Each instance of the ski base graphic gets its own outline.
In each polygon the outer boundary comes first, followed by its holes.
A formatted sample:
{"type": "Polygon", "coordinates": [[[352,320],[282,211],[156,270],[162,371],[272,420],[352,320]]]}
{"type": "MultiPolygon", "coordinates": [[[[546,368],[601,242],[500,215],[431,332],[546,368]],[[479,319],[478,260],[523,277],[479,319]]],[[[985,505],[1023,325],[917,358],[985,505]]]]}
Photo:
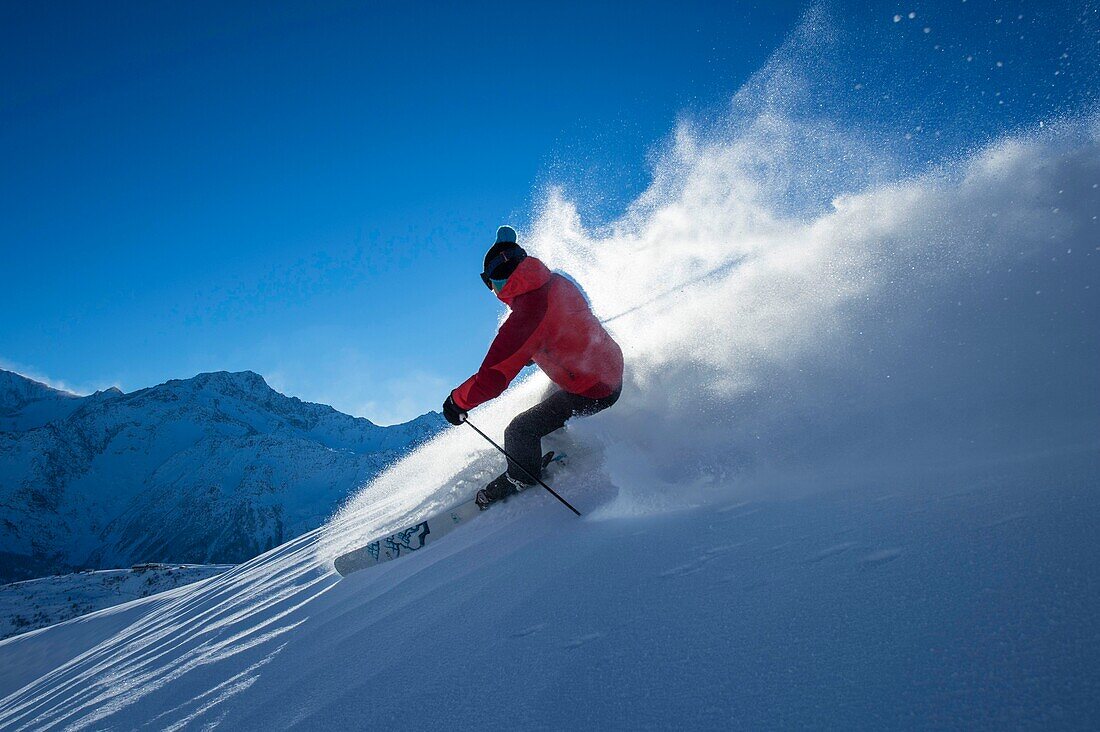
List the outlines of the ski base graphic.
{"type": "MultiPolygon", "coordinates": [[[[394,533],[374,540],[361,547],[337,557],[334,562],[335,569],[342,577],[412,553],[437,540],[482,513],[473,499],[434,515],[394,533]]],[[[550,454],[547,464],[560,462],[566,456],[550,454]]]]}

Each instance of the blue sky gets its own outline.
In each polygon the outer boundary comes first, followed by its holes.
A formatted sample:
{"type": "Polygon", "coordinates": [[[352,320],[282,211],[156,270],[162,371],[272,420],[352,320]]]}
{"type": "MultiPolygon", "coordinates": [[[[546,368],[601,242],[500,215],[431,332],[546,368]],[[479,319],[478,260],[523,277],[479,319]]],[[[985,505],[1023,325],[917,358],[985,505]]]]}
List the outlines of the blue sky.
{"type": "Polygon", "coordinates": [[[647,184],[647,153],[668,135],[679,115],[706,115],[725,106],[731,93],[760,65],[798,18],[800,4],[654,3],[564,4],[534,10],[526,3],[475,4],[285,3],[135,3],[5,3],[0,10],[0,239],[5,264],[0,302],[0,364],[82,391],[114,385],[130,390],[208,370],[256,370],[282,391],[383,422],[412,417],[440,403],[449,389],[475,369],[495,328],[500,306],[479,283],[480,259],[500,222],[526,226],[543,191],[551,184],[584,186],[586,214],[611,217],[647,184]]]}
{"type": "MultiPolygon", "coordinates": [[[[0,365],[81,392],[117,385],[127,391],[210,370],[255,370],[282,392],[389,424],[438,407],[449,390],[478,367],[502,308],[477,279],[483,253],[501,222],[516,225],[522,236],[549,185],[563,186],[589,223],[613,219],[649,182],[651,160],[682,118],[719,127],[728,121],[731,97],[798,25],[805,3],[660,2],[620,3],[355,3],[0,3],[0,365]]],[[[862,159],[839,160],[835,171],[813,171],[819,206],[844,187],[925,169],[1006,133],[1097,107],[1097,9],[1081,4],[1036,4],[1020,0],[942,0],[888,4],[837,1],[792,52],[811,84],[783,113],[816,116],[855,132],[897,166],[885,172],[862,170],[862,159]]]]}

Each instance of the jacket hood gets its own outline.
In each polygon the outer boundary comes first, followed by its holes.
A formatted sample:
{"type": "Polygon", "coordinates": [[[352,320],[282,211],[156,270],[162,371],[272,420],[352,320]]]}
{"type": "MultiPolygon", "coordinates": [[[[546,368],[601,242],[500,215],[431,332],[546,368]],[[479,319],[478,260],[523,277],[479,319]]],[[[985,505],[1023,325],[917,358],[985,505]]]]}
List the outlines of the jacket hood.
{"type": "Polygon", "coordinates": [[[551,273],[545,265],[538,259],[530,255],[523,259],[509,278],[501,292],[497,293],[497,297],[507,305],[511,306],[513,299],[521,295],[541,287],[550,279],[551,273]]]}

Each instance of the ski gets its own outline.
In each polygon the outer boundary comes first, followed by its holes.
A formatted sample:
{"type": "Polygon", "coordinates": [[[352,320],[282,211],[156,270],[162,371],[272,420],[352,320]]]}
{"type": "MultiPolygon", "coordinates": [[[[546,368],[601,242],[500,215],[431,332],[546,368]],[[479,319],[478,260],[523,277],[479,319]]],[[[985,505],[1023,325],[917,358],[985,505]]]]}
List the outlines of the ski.
{"type": "MultiPolygon", "coordinates": [[[[477,505],[473,499],[440,512],[390,535],[378,538],[358,548],[337,557],[334,562],[335,569],[342,577],[415,552],[439,539],[483,512],[477,505]]],[[[556,455],[552,452],[544,456],[544,467],[562,462],[566,455],[556,455]]]]}

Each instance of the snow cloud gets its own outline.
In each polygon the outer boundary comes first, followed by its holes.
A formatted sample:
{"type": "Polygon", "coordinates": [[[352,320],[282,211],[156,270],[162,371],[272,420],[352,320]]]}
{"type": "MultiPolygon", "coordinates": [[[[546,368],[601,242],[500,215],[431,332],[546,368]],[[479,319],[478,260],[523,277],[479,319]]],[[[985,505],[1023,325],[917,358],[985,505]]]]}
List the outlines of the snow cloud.
{"type": "MultiPolygon", "coordinates": [[[[918,176],[839,195],[818,215],[791,215],[787,200],[776,203],[756,152],[776,133],[783,149],[794,132],[769,118],[740,138],[703,140],[682,129],[651,190],[620,220],[603,229],[587,230],[571,202],[551,194],[527,240],[537,256],[577,278],[626,354],[628,371],[623,397],[611,411],[569,425],[572,450],[594,448],[598,454],[584,464],[590,485],[599,473],[620,493],[603,514],[634,514],[750,494],[776,495],[881,478],[905,464],[920,468],[946,461],[1005,460],[1020,450],[1073,450],[1094,448],[1100,429],[1099,277],[1100,145],[1088,126],[1072,125],[1037,136],[1007,138],[961,161],[948,172],[918,176]]],[[[359,539],[364,526],[394,526],[411,511],[422,513],[466,498],[503,466],[471,430],[455,429],[396,465],[348,504],[336,523],[359,539]]],[[[537,400],[548,383],[537,374],[471,416],[499,438],[511,417],[537,400]]]]}
{"type": "MultiPolygon", "coordinates": [[[[827,114],[830,102],[851,90],[809,60],[832,40],[829,26],[812,13],[775,58],[734,97],[728,117],[708,124],[682,122],[655,160],[652,184],[619,219],[592,227],[582,220],[578,203],[562,190],[549,190],[529,231],[520,232],[530,251],[582,284],[600,318],[625,348],[628,380],[620,403],[606,413],[570,424],[566,438],[582,457],[577,490],[603,482],[619,493],[604,514],[634,514],[749,494],[781,495],[897,475],[898,467],[1009,460],[1021,450],[1069,451],[1095,449],[1100,429],[1100,251],[1100,141],[1094,112],[1047,122],[915,166],[896,152],[909,143],[895,123],[896,142],[883,141],[890,124],[827,114]]],[[[470,430],[448,432],[383,475],[344,508],[329,533],[358,537],[468,496],[503,464],[470,430]]],[[[547,383],[536,374],[471,416],[498,437],[510,418],[539,398],[547,383]]]]}
{"type": "MultiPolygon", "coordinates": [[[[588,428],[650,460],[653,474],[661,479],[798,476],[826,470],[862,473],[881,451],[933,458],[944,450],[1001,451],[1028,432],[1042,443],[1072,436],[1047,432],[1050,420],[1084,421],[1097,400],[1054,380],[1056,373],[1095,388],[1100,356],[1089,312],[1095,312],[1099,197],[1092,185],[1100,176],[1100,147],[1092,134],[1070,125],[1060,134],[1004,140],[963,161],[949,174],[927,175],[838,196],[826,212],[813,216],[781,215],[773,169],[760,176],[759,150],[784,150],[791,137],[809,132],[767,118],[732,140],[701,140],[682,129],[655,185],[628,215],[605,230],[585,231],[571,202],[552,194],[535,229],[537,254],[577,276],[626,352],[631,377],[621,405],[588,428]]],[[[785,164],[823,164],[802,156],[785,164]]]]}

